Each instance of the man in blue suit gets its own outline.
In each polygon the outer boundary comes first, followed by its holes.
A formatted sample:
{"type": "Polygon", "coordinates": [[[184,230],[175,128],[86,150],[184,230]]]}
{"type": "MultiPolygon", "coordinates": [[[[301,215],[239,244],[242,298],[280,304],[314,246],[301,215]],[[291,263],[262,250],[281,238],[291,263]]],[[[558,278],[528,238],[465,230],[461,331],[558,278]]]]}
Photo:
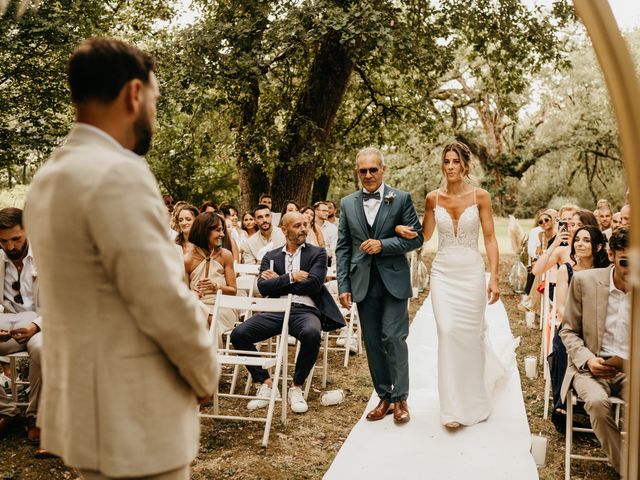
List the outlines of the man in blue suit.
{"type": "MultiPolygon", "coordinates": [[[[293,385],[288,391],[289,402],[292,410],[296,413],[304,413],[308,408],[302,392],[302,387],[316,361],[320,347],[322,331],[330,331],[343,327],[345,322],[333,298],[324,285],[327,269],[327,254],[325,249],[305,243],[307,234],[306,218],[298,212],[286,213],[282,220],[282,229],[286,238],[285,246],[272,250],[264,255],[257,284],[261,295],[273,298],[286,297],[289,293],[293,294],[289,323],[289,333],[300,341],[300,350],[296,363],[293,380],[293,385]]],[[[253,316],[236,327],[231,334],[231,341],[236,349],[255,351],[255,343],[268,339],[280,333],[284,315],[280,313],[262,313],[253,316]]],[[[259,383],[258,397],[269,397],[274,386],[268,372],[260,367],[247,367],[254,382],[259,383]]],[[[248,403],[247,408],[251,410],[268,406],[268,400],[253,399],[248,403]]]]}
{"type": "Polygon", "coordinates": [[[420,247],[423,242],[421,227],[409,193],[386,186],[383,182],[385,167],[382,153],[376,148],[365,148],[356,155],[356,172],[364,188],[344,198],[341,203],[339,227],[339,237],[336,250],[338,286],[341,304],[349,309],[352,301],[356,302],[360,316],[370,372],[380,402],[377,407],[368,413],[366,419],[373,421],[381,419],[393,412],[394,421],[399,424],[408,422],[410,418],[407,401],[409,387],[407,338],[409,329],[407,301],[412,295],[409,265],[405,254],[420,247]],[[396,225],[405,225],[413,228],[415,235],[410,241],[395,235],[396,225]]]}

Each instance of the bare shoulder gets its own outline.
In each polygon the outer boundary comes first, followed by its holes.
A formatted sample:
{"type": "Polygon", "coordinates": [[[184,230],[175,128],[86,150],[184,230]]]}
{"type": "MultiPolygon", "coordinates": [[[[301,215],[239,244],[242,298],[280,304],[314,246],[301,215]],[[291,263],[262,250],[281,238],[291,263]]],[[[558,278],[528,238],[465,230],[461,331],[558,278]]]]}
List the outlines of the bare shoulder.
{"type": "Polygon", "coordinates": [[[490,193],[486,190],[482,188],[476,187],[476,198],[478,202],[484,202],[482,203],[491,202],[491,197],[490,193]]]}
{"type": "Polygon", "coordinates": [[[425,204],[427,207],[434,208],[436,204],[436,200],[438,189],[434,190],[433,190],[428,193],[425,199],[425,204]]]}

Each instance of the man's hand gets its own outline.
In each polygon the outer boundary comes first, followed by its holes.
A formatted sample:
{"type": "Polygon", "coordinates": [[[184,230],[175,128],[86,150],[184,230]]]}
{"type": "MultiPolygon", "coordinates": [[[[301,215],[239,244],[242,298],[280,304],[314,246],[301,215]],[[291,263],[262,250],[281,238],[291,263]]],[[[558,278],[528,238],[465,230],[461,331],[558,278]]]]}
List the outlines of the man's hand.
{"type": "Polygon", "coordinates": [[[30,325],[26,327],[13,330],[10,333],[12,338],[18,343],[22,344],[28,342],[32,336],[36,334],[39,330],[39,327],[35,323],[31,323],[30,325]]]}
{"type": "Polygon", "coordinates": [[[7,330],[4,330],[0,329],[0,343],[6,342],[7,341],[11,339],[12,337],[11,333],[7,330]]]}
{"type": "Polygon", "coordinates": [[[265,270],[260,275],[262,279],[269,280],[274,279],[279,277],[279,276],[275,271],[271,270],[265,270]]]}
{"type": "Polygon", "coordinates": [[[380,240],[376,239],[367,239],[360,245],[360,249],[366,253],[372,255],[382,252],[382,244],[380,240]]]}
{"type": "Polygon", "coordinates": [[[304,271],[295,271],[297,272],[292,272],[292,276],[293,282],[301,282],[307,280],[308,276],[309,276],[308,272],[304,271]]]}
{"type": "Polygon", "coordinates": [[[346,292],[339,295],[339,299],[340,303],[343,307],[347,309],[351,309],[352,303],[352,299],[351,292],[346,292]]]}
{"type": "Polygon", "coordinates": [[[588,360],[586,365],[594,377],[605,378],[612,378],[618,373],[618,369],[614,367],[604,364],[605,360],[600,357],[596,357],[588,360]]]}
{"type": "Polygon", "coordinates": [[[413,227],[409,226],[401,225],[397,225],[395,228],[395,233],[402,238],[409,240],[416,238],[418,234],[417,233],[414,229],[413,227]]]}

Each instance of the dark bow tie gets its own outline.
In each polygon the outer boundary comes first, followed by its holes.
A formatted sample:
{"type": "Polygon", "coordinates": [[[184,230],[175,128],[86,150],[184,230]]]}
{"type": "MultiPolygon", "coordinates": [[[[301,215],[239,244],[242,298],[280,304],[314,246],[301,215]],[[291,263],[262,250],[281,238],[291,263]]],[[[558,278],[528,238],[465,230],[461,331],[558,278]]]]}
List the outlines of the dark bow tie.
{"type": "Polygon", "coordinates": [[[380,200],[381,196],[379,191],[377,191],[372,193],[364,192],[363,193],[363,201],[366,201],[370,199],[380,200]]]}

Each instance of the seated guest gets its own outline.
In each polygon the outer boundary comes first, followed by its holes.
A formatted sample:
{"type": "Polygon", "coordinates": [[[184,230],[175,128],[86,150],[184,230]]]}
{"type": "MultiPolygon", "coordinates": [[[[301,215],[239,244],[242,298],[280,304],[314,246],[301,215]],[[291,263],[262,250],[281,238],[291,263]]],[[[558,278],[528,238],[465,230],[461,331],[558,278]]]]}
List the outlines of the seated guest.
{"type": "Polygon", "coordinates": [[[630,223],[630,205],[626,204],[621,208],[620,213],[620,226],[625,227],[629,227],[630,223]]]}
{"type": "Polygon", "coordinates": [[[241,244],[247,233],[240,227],[238,219],[238,212],[237,208],[233,205],[225,202],[219,206],[220,213],[224,216],[225,221],[227,229],[230,234],[231,238],[235,241],[237,245],[241,244]]]}
{"type": "Polygon", "coordinates": [[[338,238],[338,227],[332,223],[328,222],[329,208],[326,202],[322,201],[314,203],[315,221],[316,230],[321,230],[328,256],[333,258],[338,238]]]}
{"type": "Polygon", "coordinates": [[[602,206],[597,210],[598,214],[597,216],[600,227],[601,230],[607,239],[607,241],[610,237],[612,232],[612,212],[610,207],[606,206],[602,206]]]}
{"type": "Polygon", "coordinates": [[[336,204],[332,201],[330,200],[326,200],[327,205],[329,209],[329,212],[327,221],[337,226],[338,226],[338,218],[336,214],[337,210],[336,204]]]}
{"type": "Polygon", "coordinates": [[[167,210],[170,215],[173,213],[174,207],[174,200],[172,196],[167,194],[168,195],[163,195],[162,197],[164,204],[167,209],[167,210]]]}
{"type": "Polygon", "coordinates": [[[281,226],[282,217],[287,213],[292,212],[298,212],[300,209],[298,203],[292,200],[288,200],[284,202],[281,214],[281,218],[279,224],[278,222],[278,227],[282,227],[281,226]]]}
{"type": "Polygon", "coordinates": [[[626,375],[614,367],[604,364],[606,358],[617,355],[623,359],[629,359],[630,307],[630,289],[628,283],[628,258],[629,236],[627,228],[621,228],[613,232],[609,247],[609,258],[614,265],[604,269],[592,269],[574,273],[564,310],[563,323],[560,335],[568,353],[569,365],[561,388],[561,397],[564,402],[569,388],[573,386],[579,398],[585,402],[585,408],[590,418],[592,427],[615,470],[621,474],[621,435],[614,418],[610,396],[622,396],[626,382],[626,375]]]}
{"type": "Polygon", "coordinates": [[[598,223],[592,212],[586,210],[569,208],[563,207],[560,211],[560,220],[558,232],[554,239],[548,246],[542,255],[540,255],[532,270],[535,275],[540,275],[555,267],[566,263],[570,261],[570,245],[574,234],[580,228],[586,225],[590,225],[598,228],[598,223]]]}
{"type": "MultiPolygon", "coordinates": [[[[574,235],[570,245],[571,251],[570,255],[571,261],[560,266],[557,273],[555,295],[557,310],[557,321],[559,325],[562,323],[565,303],[569,287],[574,273],[595,268],[604,268],[610,265],[607,252],[607,241],[603,233],[596,227],[590,225],[578,229],[574,235]]],[[[567,367],[567,352],[558,334],[553,337],[553,353],[551,354],[550,365],[552,389],[555,408],[551,420],[559,431],[564,432],[566,419],[566,406],[560,399],[560,391],[567,367]]]]}
{"type": "Polygon", "coordinates": [[[242,255],[243,264],[259,264],[266,252],[274,248],[281,247],[286,243],[281,229],[274,229],[272,222],[271,212],[269,207],[261,204],[254,209],[254,216],[258,228],[258,232],[247,238],[243,244],[242,255]]]}
{"type": "Polygon", "coordinates": [[[258,229],[254,218],[252,212],[245,212],[242,217],[242,228],[246,233],[245,239],[247,238],[255,233],[257,233],[258,229]]]}
{"type": "Polygon", "coordinates": [[[611,223],[612,229],[613,230],[615,230],[620,227],[621,219],[621,213],[617,212],[612,215],[611,223]]]}
{"type": "MultiPolygon", "coordinates": [[[[36,444],[40,442],[40,430],[36,425],[36,420],[41,384],[41,359],[42,336],[41,332],[42,318],[39,314],[38,284],[33,255],[23,227],[22,210],[17,208],[5,208],[0,211],[0,276],[3,280],[3,297],[0,318],[0,356],[27,350],[30,356],[29,379],[30,384],[29,401],[25,414],[27,422],[27,436],[29,441],[36,444]]],[[[6,394],[0,385],[0,438],[19,420],[19,412],[17,405],[6,394]]]]}
{"type": "Polygon", "coordinates": [[[280,224],[281,214],[278,212],[273,212],[273,203],[272,196],[266,193],[262,193],[259,198],[258,204],[267,206],[271,212],[271,220],[272,224],[276,226],[280,224]]]}
{"type": "Polygon", "coordinates": [[[238,262],[241,261],[241,256],[239,247],[237,242],[229,232],[229,228],[227,227],[227,223],[224,215],[223,215],[221,211],[215,213],[218,215],[222,221],[222,226],[223,234],[221,246],[231,252],[234,262],[238,262]]]}
{"type": "MultiPolygon", "coordinates": [[[[300,341],[300,350],[296,363],[292,386],[289,390],[288,399],[294,413],[305,413],[308,408],[301,388],[316,362],[320,347],[322,330],[331,331],[345,326],[344,320],[334,300],[324,285],[327,269],[327,258],[325,250],[305,243],[307,232],[305,219],[302,214],[295,212],[284,215],[282,230],[286,237],[286,246],[269,251],[262,260],[258,282],[260,294],[273,298],[285,297],[289,294],[293,294],[293,303],[290,314],[288,333],[300,341]],[[269,268],[273,261],[273,269],[269,268]]],[[[241,350],[256,351],[255,344],[279,334],[282,328],[283,313],[261,313],[253,316],[236,327],[231,334],[231,341],[235,348],[241,350]]],[[[267,370],[257,367],[247,367],[254,382],[259,383],[258,396],[269,397],[274,386],[267,370]]],[[[255,399],[248,403],[247,408],[251,410],[267,407],[268,400],[255,399]]]]}
{"type": "Polygon", "coordinates": [[[324,238],[321,230],[317,226],[315,222],[315,210],[310,206],[305,206],[299,211],[305,216],[307,223],[307,243],[324,248],[325,246],[324,238]]]}
{"type": "Polygon", "coordinates": [[[201,205],[200,209],[200,213],[214,213],[218,211],[218,207],[215,202],[211,201],[206,201],[201,205]]]}
{"type": "Polygon", "coordinates": [[[189,243],[188,239],[191,227],[195,219],[199,213],[197,208],[195,206],[188,204],[183,204],[178,208],[176,217],[179,230],[174,242],[182,248],[183,253],[185,253],[193,246],[189,243]]]}
{"type": "MultiPolygon", "coordinates": [[[[197,293],[199,298],[211,311],[215,303],[216,295],[219,290],[225,295],[236,295],[236,277],[232,253],[227,249],[222,247],[222,241],[224,237],[223,221],[217,213],[202,213],[197,216],[191,228],[188,241],[195,247],[187,253],[184,258],[186,281],[190,288],[197,293]]],[[[232,328],[238,320],[236,312],[231,309],[221,309],[218,326],[217,337],[220,345],[222,334],[232,328]]]]}

